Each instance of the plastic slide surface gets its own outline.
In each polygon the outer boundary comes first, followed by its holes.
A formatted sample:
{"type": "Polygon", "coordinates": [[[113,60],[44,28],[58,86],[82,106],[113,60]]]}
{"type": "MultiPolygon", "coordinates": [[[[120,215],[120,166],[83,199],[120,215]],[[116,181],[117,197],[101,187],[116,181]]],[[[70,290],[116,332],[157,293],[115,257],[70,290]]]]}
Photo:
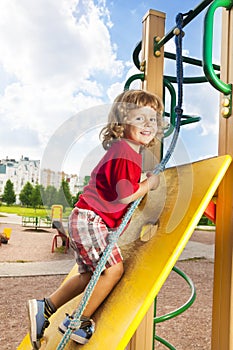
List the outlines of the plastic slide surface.
{"type": "MultiPolygon", "coordinates": [[[[231,156],[222,156],[168,169],[161,176],[161,183],[158,189],[149,193],[143,200],[135,212],[129,226],[120,239],[125,266],[125,275],[93,317],[96,322],[96,331],[87,345],[78,345],[71,340],[64,349],[103,350],[124,350],[162,286],[179,257],[192,234],[196,226],[217,188],[231,162],[231,156]],[[155,232],[151,229],[150,240],[140,240],[140,233],[147,223],[156,223],[159,218],[159,224],[155,226],[155,232]]],[[[80,298],[76,298],[60,309],[51,319],[51,326],[46,330],[41,349],[51,350],[57,348],[62,336],[56,329],[65,316],[65,312],[72,312],[76,307],[80,298]]],[[[19,346],[19,350],[32,350],[28,334],[19,346]]],[[[68,278],[77,272],[75,265],[67,277],[68,278]]]]}

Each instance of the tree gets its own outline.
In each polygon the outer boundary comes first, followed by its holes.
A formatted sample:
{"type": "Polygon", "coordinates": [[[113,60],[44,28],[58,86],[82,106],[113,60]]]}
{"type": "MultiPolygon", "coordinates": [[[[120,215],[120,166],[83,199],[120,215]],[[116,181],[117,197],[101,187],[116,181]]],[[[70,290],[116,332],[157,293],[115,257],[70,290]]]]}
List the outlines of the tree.
{"type": "Polygon", "coordinates": [[[84,178],[83,182],[83,186],[85,186],[89,183],[90,179],[90,176],[88,175],[87,174],[84,178]]]}
{"type": "Polygon", "coordinates": [[[83,192],[84,191],[79,191],[76,195],[72,197],[72,207],[78,202],[79,198],[79,197],[83,192]]]}
{"type": "Polygon", "coordinates": [[[24,205],[28,207],[28,206],[32,206],[32,199],[33,187],[31,183],[29,182],[27,182],[24,186],[20,193],[19,198],[23,206],[24,205]]]}
{"type": "Polygon", "coordinates": [[[32,191],[31,198],[31,205],[36,209],[38,207],[42,206],[43,204],[41,194],[42,190],[42,186],[37,184],[33,189],[32,191]]]}
{"type": "Polygon", "coordinates": [[[58,192],[57,203],[63,205],[64,210],[67,206],[72,207],[73,205],[72,195],[71,195],[69,186],[68,182],[63,179],[60,187],[58,192]]]}
{"type": "Polygon", "coordinates": [[[16,196],[14,190],[14,186],[10,179],[8,179],[4,188],[4,192],[2,198],[3,202],[6,202],[7,205],[11,205],[15,203],[16,199],[16,196]]]}
{"type": "Polygon", "coordinates": [[[57,190],[54,186],[50,185],[49,186],[48,185],[44,191],[42,191],[42,193],[43,205],[46,206],[51,207],[52,205],[57,203],[57,190]]]}

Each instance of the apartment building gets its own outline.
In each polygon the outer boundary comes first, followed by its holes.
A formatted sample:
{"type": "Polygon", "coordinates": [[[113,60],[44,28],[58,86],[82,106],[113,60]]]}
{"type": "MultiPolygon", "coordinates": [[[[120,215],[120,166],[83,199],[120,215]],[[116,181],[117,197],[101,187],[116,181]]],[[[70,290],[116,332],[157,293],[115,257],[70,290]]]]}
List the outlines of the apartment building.
{"type": "Polygon", "coordinates": [[[60,186],[63,179],[67,180],[69,183],[71,194],[75,195],[83,189],[83,180],[77,175],[69,175],[64,172],[56,172],[49,169],[43,169],[41,172],[40,165],[40,160],[32,160],[27,157],[22,156],[20,160],[11,159],[7,157],[0,160],[0,196],[3,194],[5,185],[8,179],[10,179],[14,186],[14,190],[17,198],[18,199],[20,193],[25,184],[29,182],[33,185],[40,184],[44,186],[45,188],[50,185],[58,189],[60,186]]]}
{"type": "Polygon", "coordinates": [[[40,160],[31,160],[27,157],[23,157],[18,161],[8,158],[0,160],[0,195],[3,194],[5,185],[9,178],[14,185],[14,190],[17,196],[21,190],[28,181],[33,185],[39,183],[40,169],[40,160]]]}

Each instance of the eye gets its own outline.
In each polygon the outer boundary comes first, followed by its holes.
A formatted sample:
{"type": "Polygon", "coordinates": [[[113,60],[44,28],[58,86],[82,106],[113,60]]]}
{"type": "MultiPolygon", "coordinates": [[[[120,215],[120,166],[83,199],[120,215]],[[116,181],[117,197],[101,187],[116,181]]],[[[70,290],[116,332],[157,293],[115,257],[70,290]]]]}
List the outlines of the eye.
{"type": "Polygon", "coordinates": [[[136,116],[135,120],[136,119],[138,121],[143,121],[144,120],[143,116],[136,116]]]}
{"type": "Polygon", "coordinates": [[[155,117],[151,117],[150,120],[150,122],[155,123],[157,122],[155,121],[157,121],[155,117]]]}

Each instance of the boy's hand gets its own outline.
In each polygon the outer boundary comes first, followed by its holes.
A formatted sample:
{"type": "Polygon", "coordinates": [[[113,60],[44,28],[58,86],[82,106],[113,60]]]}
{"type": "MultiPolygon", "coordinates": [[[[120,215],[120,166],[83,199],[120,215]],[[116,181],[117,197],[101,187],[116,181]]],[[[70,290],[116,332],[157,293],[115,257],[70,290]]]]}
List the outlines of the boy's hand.
{"type": "Polygon", "coordinates": [[[146,175],[148,180],[149,186],[149,190],[154,190],[159,186],[160,182],[160,176],[158,175],[153,174],[153,172],[147,172],[146,175]]]}

